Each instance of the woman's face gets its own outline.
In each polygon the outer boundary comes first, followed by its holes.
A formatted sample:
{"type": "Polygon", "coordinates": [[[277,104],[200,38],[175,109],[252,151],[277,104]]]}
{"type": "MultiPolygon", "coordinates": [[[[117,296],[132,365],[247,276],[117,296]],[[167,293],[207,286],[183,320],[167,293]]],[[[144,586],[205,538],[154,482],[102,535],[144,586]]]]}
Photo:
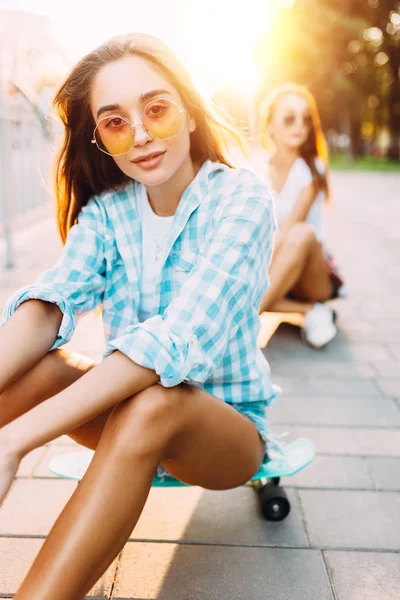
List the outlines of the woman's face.
{"type": "Polygon", "coordinates": [[[272,112],[272,116],[268,125],[268,131],[273,140],[278,147],[288,147],[292,149],[298,149],[304,144],[308,137],[312,127],[312,120],[307,101],[301,96],[294,94],[286,94],[279,99],[272,112]]]}
{"type": "MultiPolygon", "coordinates": [[[[109,157],[114,160],[123,173],[147,186],[161,185],[169,180],[185,162],[190,161],[190,134],[195,128],[195,123],[186,110],[179,114],[177,107],[161,101],[152,103],[146,112],[145,123],[153,132],[162,131],[165,135],[165,128],[160,127],[160,115],[167,110],[173,109],[175,117],[174,129],[177,133],[167,139],[158,139],[152,136],[140,125],[135,125],[142,122],[144,109],[150,102],[165,99],[173,101],[180,109],[184,109],[182,99],[174,86],[147,61],[137,56],[129,56],[107,64],[99,71],[94,80],[91,92],[91,109],[96,125],[104,117],[116,116],[118,118],[102,120],[102,129],[98,128],[97,137],[101,131],[102,138],[107,141],[109,150],[115,151],[107,136],[114,138],[121,130],[121,123],[124,128],[124,136],[128,135],[128,147],[130,143],[130,128],[119,117],[125,117],[135,128],[131,146],[125,154],[109,157]]],[[[119,142],[117,137],[116,149],[119,142]]]]}

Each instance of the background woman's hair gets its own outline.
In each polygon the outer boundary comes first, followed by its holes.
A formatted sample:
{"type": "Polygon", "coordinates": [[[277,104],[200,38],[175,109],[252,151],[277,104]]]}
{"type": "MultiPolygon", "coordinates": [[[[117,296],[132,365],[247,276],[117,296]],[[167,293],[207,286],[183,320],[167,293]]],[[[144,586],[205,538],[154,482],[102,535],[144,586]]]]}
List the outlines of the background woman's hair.
{"type": "Polygon", "coordinates": [[[327,177],[327,173],[329,161],[329,154],[328,145],[322,129],[320,117],[314,97],[306,87],[295,83],[286,83],[271,90],[262,103],[260,109],[260,129],[262,144],[267,150],[270,147],[267,129],[268,124],[274,113],[275,109],[282,97],[291,94],[298,95],[306,100],[311,118],[311,126],[308,137],[299,150],[300,154],[310,169],[317,192],[321,190],[325,192],[326,198],[326,202],[330,202],[330,192],[327,177]],[[321,174],[316,165],[316,158],[320,158],[323,162],[325,166],[325,172],[321,174]]]}
{"type": "Polygon", "coordinates": [[[59,115],[64,126],[64,140],[55,160],[55,186],[57,206],[57,222],[62,239],[64,243],[69,229],[75,224],[80,211],[93,195],[96,195],[107,189],[117,188],[130,180],[119,168],[111,157],[99,151],[91,142],[95,124],[90,105],[90,97],[93,81],[96,75],[104,65],[130,55],[135,55],[147,60],[169,80],[179,93],[185,106],[196,123],[196,130],[191,134],[191,159],[201,165],[207,159],[233,166],[227,157],[229,141],[236,141],[246,155],[246,146],[240,134],[221,117],[217,116],[205,103],[194,87],[190,77],[185,69],[168,46],[155,37],[145,34],[136,33],[114,37],[82,58],[72,69],[56,94],[53,104],[59,115]]]}

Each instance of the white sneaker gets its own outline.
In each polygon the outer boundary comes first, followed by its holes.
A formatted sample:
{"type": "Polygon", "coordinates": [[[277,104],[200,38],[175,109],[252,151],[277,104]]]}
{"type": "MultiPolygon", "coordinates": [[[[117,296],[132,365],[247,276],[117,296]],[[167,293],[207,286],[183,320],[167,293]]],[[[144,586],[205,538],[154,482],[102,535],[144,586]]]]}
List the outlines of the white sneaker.
{"type": "Polygon", "coordinates": [[[330,342],[337,335],[337,328],[335,324],[336,313],[327,306],[321,303],[316,303],[314,307],[305,315],[303,326],[301,331],[303,340],[315,349],[320,349],[330,342]]]}

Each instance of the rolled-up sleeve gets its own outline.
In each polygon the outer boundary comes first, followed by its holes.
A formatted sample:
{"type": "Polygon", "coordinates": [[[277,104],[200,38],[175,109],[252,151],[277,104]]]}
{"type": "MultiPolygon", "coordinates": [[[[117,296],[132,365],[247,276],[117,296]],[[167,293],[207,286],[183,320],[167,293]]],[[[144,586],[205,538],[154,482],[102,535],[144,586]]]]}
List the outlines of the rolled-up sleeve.
{"type": "Polygon", "coordinates": [[[77,223],[70,229],[60,258],[53,267],[45,271],[31,284],[17,290],[9,299],[4,308],[0,328],[4,326],[7,321],[22,303],[30,299],[38,299],[57,304],[63,313],[62,321],[55,341],[50,351],[69,341],[76,327],[76,316],[88,312],[101,304],[105,287],[105,260],[104,256],[105,218],[98,201],[93,198],[80,212],[77,223]]]}
{"type": "Polygon", "coordinates": [[[273,236],[276,226],[273,204],[268,187],[261,179],[253,174],[246,177],[235,186],[228,186],[229,193],[223,192],[213,216],[212,224],[203,248],[178,295],[169,305],[163,313],[127,328],[122,335],[107,344],[106,353],[118,349],[138,364],[154,370],[160,377],[160,383],[166,387],[172,387],[184,381],[201,384],[205,382],[220,363],[230,341],[243,325],[244,344],[255,344],[249,324],[257,319],[262,295],[268,285],[268,267],[272,252],[273,236]]]}

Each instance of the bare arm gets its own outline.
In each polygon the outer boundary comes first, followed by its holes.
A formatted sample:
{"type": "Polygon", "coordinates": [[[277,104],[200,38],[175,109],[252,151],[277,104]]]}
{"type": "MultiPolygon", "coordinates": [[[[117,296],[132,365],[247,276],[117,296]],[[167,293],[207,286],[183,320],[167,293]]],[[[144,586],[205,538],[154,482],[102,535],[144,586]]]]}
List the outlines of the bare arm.
{"type": "Polygon", "coordinates": [[[111,355],[72,384],[54,396],[29,411],[0,429],[0,444],[5,441],[14,448],[22,456],[34,449],[76,428],[124,400],[157,383],[161,378],[153,371],[135,363],[119,351],[115,351],[111,355]]]}
{"type": "Polygon", "coordinates": [[[32,298],[23,303],[0,330],[0,394],[15,381],[17,380],[33,367],[51,348],[57,336],[62,318],[62,314],[57,305],[32,298]]]}
{"type": "Polygon", "coordinates": [[[19,289],[9,298],[3,312],[4,319],[0,326],[0,393],[17,380],[44,357],[48,351],[58,348],[70,340],[76,327],[76,318],[91,311],[102,303],[106,280],[105,272],[106,264],[104,247],[105,241],[105,218],[101,202],[93,198],[81,211],[77,223],[70,229],[60,257],[53,267],[43,272],[34,282],[19,289]]]}
{"type": "Polygon", "coordinates": [[[313,183],[310,183],[301,190],[291,212],[283,224],[280,228],[276,237],[274,249],[275,254],[281,244],[284,237],[291,227],[296,223],[305,221],[315,199],[317,192],[313,183]]]}
{"type": "MultiPolygon", "coordinates": [[[[75,382],[45,402],[35,407],[1,429],[1,438],[12,444],[23,454],[79,426],[129,397],[158,382],[160,378],[155,372],[136,364],[117,350],[104,361],[75,382]]],[[[62,312],[56,304],[35,299],[30,299],[21,304],[12,316],[0,330],[0,393],[34,366],[51,348],[57,336],[62,318],[62,312]]]]}

